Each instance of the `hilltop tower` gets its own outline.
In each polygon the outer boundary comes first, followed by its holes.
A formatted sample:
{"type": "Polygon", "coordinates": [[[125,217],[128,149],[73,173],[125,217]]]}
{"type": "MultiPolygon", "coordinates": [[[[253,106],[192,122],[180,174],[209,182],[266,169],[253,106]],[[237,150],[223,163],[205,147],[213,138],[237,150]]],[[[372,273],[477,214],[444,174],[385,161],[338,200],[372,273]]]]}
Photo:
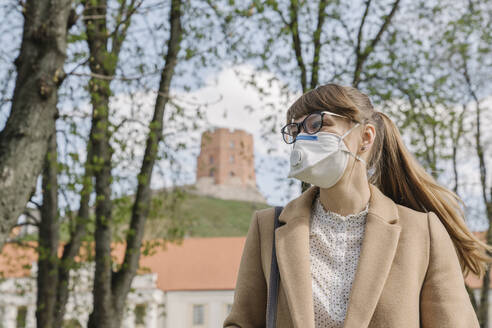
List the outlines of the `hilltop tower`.
{"type": "Polygon", "coordinates": [[[200,193],[214,196],[219,198],[244,200],[261,202],[265,202],[264,198],[257,189],[254,165],[254,148],[252,135],[243,130],[238,129],[218,128],[214,128],[203,133],[201,140],[201,148],[200,153],[197,159],[196,186],[200,193]]]}

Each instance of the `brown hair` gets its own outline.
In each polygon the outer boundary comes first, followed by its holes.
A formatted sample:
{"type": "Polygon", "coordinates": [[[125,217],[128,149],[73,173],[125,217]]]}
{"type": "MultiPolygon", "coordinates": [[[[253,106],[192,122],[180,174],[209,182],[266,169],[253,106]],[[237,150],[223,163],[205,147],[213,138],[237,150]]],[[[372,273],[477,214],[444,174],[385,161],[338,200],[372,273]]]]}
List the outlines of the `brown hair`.
{"type": "Polygon", "coordinates": [[[376,129],[376,136],[367,163],[367,168],[373,170],[373,174],[369,176],[369,182],[375,185],[387,196],[397,203],[419,211],[427,212],[432,211],[438,216],[450,235],[459,256],[462,272],[466,276],[470,271],[482,278],[486,268],[486,262],[491,263],[492,259],[483,250],[492,251],[492,247],[478,239],[467,227],[464,220],[464,213],[460,205],[465,206],[460,197],[452,191],[438,184],[436,180],[432,177],[406,148],[397,127],[389,117],[383,113],[375,110],[368,96],[355,88],[333,84],[325,84],[305,93],[291,105],[287,112],[287,124],[293,120],[315,111],[328,110],[347,117],[362,124],[372,123],[376,129]]]}

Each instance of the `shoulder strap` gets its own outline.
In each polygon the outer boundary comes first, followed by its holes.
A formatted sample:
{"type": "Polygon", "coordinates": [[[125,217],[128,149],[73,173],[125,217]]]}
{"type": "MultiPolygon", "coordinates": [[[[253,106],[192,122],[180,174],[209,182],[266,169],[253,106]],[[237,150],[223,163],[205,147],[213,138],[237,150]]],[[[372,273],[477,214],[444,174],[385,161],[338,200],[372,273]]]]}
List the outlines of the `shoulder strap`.
{"type": "Polygon", "coordinates": [[[269,286],[267,303],[266,320],[266,328],[275,328],[276,322],[277,305],[278,297],[278,292],[279,274],[277,260],[276,256],[275,237],[275,230],[284,223],[281,224],[278,219],[283,207],[275,207],[275,213],[273,235],[272,255],[271,260],[270,282],[269,286]]]}

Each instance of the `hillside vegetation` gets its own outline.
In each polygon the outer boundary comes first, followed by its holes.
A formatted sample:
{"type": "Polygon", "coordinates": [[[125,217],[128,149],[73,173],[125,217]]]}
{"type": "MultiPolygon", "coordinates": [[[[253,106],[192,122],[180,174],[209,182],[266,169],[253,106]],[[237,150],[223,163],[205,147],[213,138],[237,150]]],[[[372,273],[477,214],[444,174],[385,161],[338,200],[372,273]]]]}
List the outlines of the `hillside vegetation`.
{"type": "MultiPolygon", "coordinates": [[[[202,196],[190,193],[182,189],[178,189],[171,191],[154,191],[150,212],[146,224],[144,239],[163,239],[171,241],[183,237],[211,237],[246,236],[252,215],[255,210],[271,207],[270,205],[261,203],[232,200],[225,200],[207,196],[202,196]]],[[[115,242],[123,242],[127,233],[130,219],[133,200],[133,196],[126,196],[113,200],[113,215],[114,220],[113,233],[115,242]]],[[[66,218],[61,221],[61,242],[68,241],[70,226],[69,222],[73,222],[73,217],[70,221],[66,218]]],[[[91,214],[91,221],[86,225],[87,232],[84,241],[93,241],[94,222],[91,214]]],[[[38,236],[34,235],[23,236],[23,240],[36,240],[38,236]]],[[[70,212],[70,217],[76,214],[70,212]]]]}
{"type": "Polygon", "coordinates": [[[225,200],[211,197],[192,194],[185,192],[175,200],[165,198],[166,196],[155,195],[155,200],[162,199],[166,204],[156,211],[147,221],[146,239],[162,238],[167,236],[177,227],[182,227],[185,236],[196,237],[244,236],[247,233],[252,215],[255,210],[271,207],[267,204],[233,200],[225,200]]]}

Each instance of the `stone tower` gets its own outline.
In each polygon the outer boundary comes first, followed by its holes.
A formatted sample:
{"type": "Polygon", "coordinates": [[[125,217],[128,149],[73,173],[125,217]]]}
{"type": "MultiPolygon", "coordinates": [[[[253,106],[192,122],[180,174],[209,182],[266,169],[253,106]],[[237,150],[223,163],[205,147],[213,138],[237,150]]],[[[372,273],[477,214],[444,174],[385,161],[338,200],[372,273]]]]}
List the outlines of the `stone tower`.
{"type": "Polygon", "coordinates": [[[265,202],[264,197],[257,191],[254,164],[254,148],[252,135],[243,130],[238,129],[218,128],[214,128],[203,133],[201,140],[201,150],[197,159],[196,186],[200,193],[214,196],[220,198],[265,202]]]}

